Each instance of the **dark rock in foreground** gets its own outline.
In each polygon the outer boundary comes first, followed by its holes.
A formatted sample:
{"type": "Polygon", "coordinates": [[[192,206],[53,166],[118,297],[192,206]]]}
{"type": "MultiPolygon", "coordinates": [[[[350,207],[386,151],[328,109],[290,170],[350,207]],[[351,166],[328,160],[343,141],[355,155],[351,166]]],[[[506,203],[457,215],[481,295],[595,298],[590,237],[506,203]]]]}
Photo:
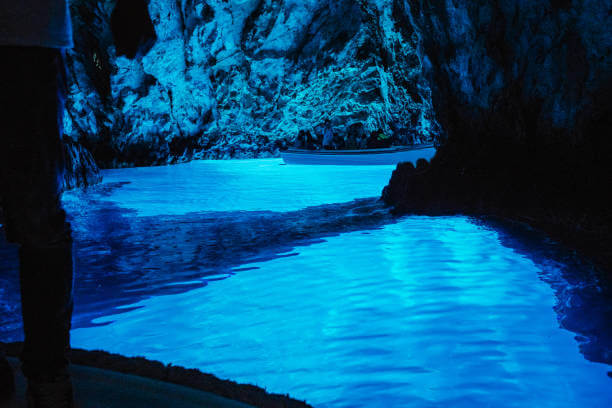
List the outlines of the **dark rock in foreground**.
{"type": "Polygon", "coordinates": [[[498,214],[530,222],[593,256],[608,267],[612,267],[612,200],[609,192],[612,180],[612,1],[532,2],[505,0],[443,2],[439,1],[410,0],[410,6],[416,30],[421,34],[420,55],[431,86],[433,103],[445,135],[440,138],[441,147],[429,166],[399,165],[383,195],[385,201],[401,212],[437,214],[447,213],[498,214]]]}
{"type": "MultiPolygon", "coordinates": [[[[171,365],[167,365],[140,357],[130,358],[102,351],[87,351],[74,348],[71,352],[71,362],[75,364],[103,369],[152,379],[189,387],[199,390],[209,392],[236,401],[263,408],[306,408],[311,406],[304,402],[293,399],[288,396],[268,393],[263,389],[253,385],[246,385],[227,380],[222,380],[210,374],[206,374],[194,369],[188,369],[171,365]]],[[[0,350],[4,350],[8,356],[18,357],[22,347],[22,343],[14,343],[8,344],[0,343],[0,350]]]]}
{"type": "MultiPolygon", "coordinates": [[[[68,138],[64,138],[65,170],[62,190],[68,190],[95,185],[102,181],[102,175],[90,152],[78,143],[74,142],[68,138]]],[[[2,206],[2,198],[0,195],[0,225],[4,223],[4,218],[2,206]]]]}

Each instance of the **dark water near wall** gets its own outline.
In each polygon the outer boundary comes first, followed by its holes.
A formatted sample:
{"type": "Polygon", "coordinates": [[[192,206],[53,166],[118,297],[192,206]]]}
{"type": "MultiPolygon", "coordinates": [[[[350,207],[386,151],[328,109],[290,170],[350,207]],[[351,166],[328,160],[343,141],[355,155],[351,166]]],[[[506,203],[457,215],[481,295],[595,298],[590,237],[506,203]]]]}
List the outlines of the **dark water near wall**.
{"type": "MultiPolygon", "coordinates": [[[[612,402],[612,380],[606,373],[612,369],[612,301],[587,263],[535,232],[520,227],[459,217],[394,217],[375,199],[393,171],[388,167],[359,168],[282,166],[276,159],[238,162],[199,162],[170,167],[106,171],[104,184],[86,192],[69,193],[64,200],[73,220],[79,262],[77,279],[74,345],[146,357],[202,370],[304,399],[317,406],[383,406],[608,407],[612,402]]],[[[5,341],[20,338],[15,249],[0,243],[0,334],[5,341]]]]}

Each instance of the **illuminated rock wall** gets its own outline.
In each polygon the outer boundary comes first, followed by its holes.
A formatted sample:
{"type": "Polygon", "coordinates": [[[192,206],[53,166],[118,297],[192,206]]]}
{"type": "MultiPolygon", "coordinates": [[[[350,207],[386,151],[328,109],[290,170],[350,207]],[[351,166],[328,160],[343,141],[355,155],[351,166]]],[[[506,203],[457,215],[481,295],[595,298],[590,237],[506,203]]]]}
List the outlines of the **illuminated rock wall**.
{"type": "Polygon", "coordinates": [[[303,129],[318,134],[324,118],[330,118],[339,137],[344,136],[350,126],[369,132],[381,130],[393,134],[401,141],[430,138],[436,130],[431,111],[429,91],[423,80],[415,47],[416,35],[412,29],[404,2],[400,0],[187,0],[178,1],[152,0],[147,5],[144,0],[135,1],[127,14],[134,24],[121,23],[118,30],[112,25],[115,1],[74,0],[72,7],[75,22],[76,49],[72,56],[72,93],[68,128],[73,136],[92,150],[96,159],[105,167],[139,164],[155,164],[186,160],[193,157],[249,157],[275,154],[281,145],[291,140],[303,129]],[[141,38],[141,51],[130,52],[131,40],[125,36],[141,38]],[[142,22],[145,13],[154,27],[153,37],[142,22]]]}

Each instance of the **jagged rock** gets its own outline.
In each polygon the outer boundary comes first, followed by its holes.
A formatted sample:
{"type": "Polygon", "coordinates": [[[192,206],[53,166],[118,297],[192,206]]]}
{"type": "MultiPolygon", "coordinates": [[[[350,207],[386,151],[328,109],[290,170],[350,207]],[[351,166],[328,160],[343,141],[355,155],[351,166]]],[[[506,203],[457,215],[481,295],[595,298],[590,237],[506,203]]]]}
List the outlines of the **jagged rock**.
{"type": "Polygon", "coordinates": [[[425,74],[430,83],[434,108],[443,131],[439,141],[441,148],[429,167],[421,172],[399,166],[384,194],[385,200],[403,212],[465,212],[474,213],[493,212],[527,220],[596,255],[611,265],[612,200],[607,192],[612,184],[612,37],[612,0],[559,1],[551,0],[531,2],[517,0],[453,1],[405,0],[405,6],[409,6],[415,29],[420,35],[419,50],[425,74]]]}
{"type": "Polygon", "coordinates": [[[100,183],[102,179],[99,169],[89,151],[79,144],[69,140],[64,141],[64,147],[66,166],[66,170],[64,176],[64,190],[68,190],[80,187],[88,187],[100,183]]]}
{"type": "Polygon", "coordinates": [[[111,22],[115,1],[74,0],[72,6],[76,46],[71,56],[71,91],[67,128],[76,140],[82,141],[103,167],[156,164],[186,160],[192,157],[246,157],[278,154],[275,143],[247,147],[263,137],[288,143],[302,130],[314,131],[326,118],[331,118],[337,134],[342,138],[352,126],[361,126],[366,133],[381,129],[403,141],[429,138],[434,129],[429,90],[421,75],[421,65],[415,49],[416,35],[409,24],[408,11],[402,0],[183,0],[179,1],[151,0],[145,9],[145,1],[124,2],[122,13],[135,20],[134,28],[113,30],[111,22]],[[149,29],[145,19],[150,19],[154,34],[149,29]]]}

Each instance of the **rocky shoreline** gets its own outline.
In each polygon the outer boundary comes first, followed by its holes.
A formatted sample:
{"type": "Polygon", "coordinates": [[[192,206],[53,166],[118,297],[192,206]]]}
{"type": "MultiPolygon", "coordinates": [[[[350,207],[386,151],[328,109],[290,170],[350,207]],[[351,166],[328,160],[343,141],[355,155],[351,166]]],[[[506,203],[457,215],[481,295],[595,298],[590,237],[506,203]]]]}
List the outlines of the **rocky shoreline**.
{"type": "Polygon", "coordinates": [[[452,215],[465,215],[479,217],[497,217],[524,223],[544,232],[552,238],[577,251],[595,262],[603,278],[612,284],[612,222],[611,215],[607,207],[602,206],[596,209],[582,208],[573,191],[566,191],[563,197],[552,191],[545,192],[546,178],[526,191],[519,184],[527,180],[518,181],[511,173],[503,175],[484,172],[470,172],[461,166],[450,166],[438,155],[430,164],[422,160],[416,167],[408,163],[400,164],[393,174],[388,186],[383,191],[382,199],[388,205],[392,206],[395,214],[411,214],[435,216],[452,215]]]}
{"type": "MultiPolygon", "coordinates": [[[[78,349],[72,349],[70,359],[73,364],[103,369],[120,373],[134,375],[184,386],[207,392],[256,407],[267,408],[307,408],[311,406],[304,402],[293,399],[287,395],[273,394],[257,386],[241,384],[228,380],[222,380],[210,374],[206,374],[196,369],[187,369],[172,365],[167,365],[140,357],[130,358],[102,351],[89,351],[78,349]]],[[[18,357],[23,343],[0,343],[0,347],[9,357],[18,357]]]]}

